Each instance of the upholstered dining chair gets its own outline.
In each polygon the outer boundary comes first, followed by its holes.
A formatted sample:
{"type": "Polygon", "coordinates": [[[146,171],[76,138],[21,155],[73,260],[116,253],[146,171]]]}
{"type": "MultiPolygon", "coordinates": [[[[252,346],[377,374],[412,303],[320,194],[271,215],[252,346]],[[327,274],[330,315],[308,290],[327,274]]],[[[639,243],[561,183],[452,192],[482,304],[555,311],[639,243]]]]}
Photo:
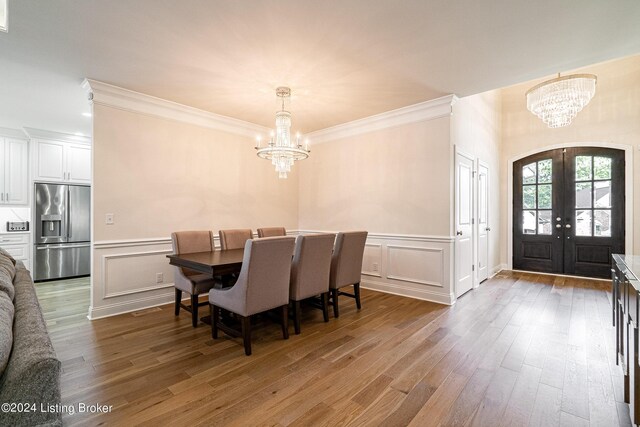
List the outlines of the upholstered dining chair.
{"type": "Polygon", "coordinates": [[[288,318],[289,284],[291,265],[291,257],[295,243],[294,237],[272,237],[266,238],[249,240],[245,243],[242,267],[237,282],[233,287],[226,289],[210,289],[209,294],[211,314],[212,338],[217,339],[219,329],[231,336],[242,336],[246,355],[251,355],[251,317],[256,314],[276,308],[280,308],[282,316],[282,331],[284,339],[288,339],[288,318]],[[235,330],[220,321],[220,308],[236,314],[240,321],[241,331],[235,330]]]}
{"type": "MultiPolygon", "coordinates": [[[[198,296],[208,292],[216,283],[213,277],[188,269],[175,266],[174,275],[175,299],[175,315],[178,316],[181,307],[192,314],[192,323],[193,327],[197,327],[198,321],[198,309],[199,305],[206,305],[206,302],[199,303],[198,296]],[[182,292],[187,292],[191,297],[191,306],[182,305],[182,292]]],[[[171,233],[173,252],[176,254],[181,254],[199,252],[212,251],[215,249],[214,244],[213,231],[185,231],[175,232],[171,233]]]]}
{"type": "Polygon", "coordinates": [[[360,285],[363,255],[367,235],[367,231],[355,231],[353,232],[340,232],[337,234],[331,262],[330,283],[331,300],[333,307],[334,317],[339,317],[339,312],[338,299],[339,295],[349,296],[356,300],[357,309],[361,309],[360,290],[360,285]],[[353,284],[354,294],[343,292],[339,289],[353,284]]]}
{"type": "Polygon", "coordinates": [[[287,236],[285,227],[268,227],[266,228],[258,228],[257,230],[259,238],[266,237],[287,236]]]}
{"type": "Polygon", "coordinates": [[[329,294],[329,279],[333,246],[335,239],[335,234],[314,234],[312,235],[300,235],[296,237],[296,243],[292,262],[289,297],[292,302],[293,309],[295,334],[300,334],[301,322],[300,304],[302,300],[320,295],[321,305],[325,323],[329,320],[328,308],[329,294]]]}
{"type": "Polygon", "coordinates": [[[222,250],[233,249],[240,249],[245,247],[245,242],[248,240],[253,238],[253,234],[251,229],[229,229],[227,230],[219,230],[219,236],[221,248],[222,250]]]}

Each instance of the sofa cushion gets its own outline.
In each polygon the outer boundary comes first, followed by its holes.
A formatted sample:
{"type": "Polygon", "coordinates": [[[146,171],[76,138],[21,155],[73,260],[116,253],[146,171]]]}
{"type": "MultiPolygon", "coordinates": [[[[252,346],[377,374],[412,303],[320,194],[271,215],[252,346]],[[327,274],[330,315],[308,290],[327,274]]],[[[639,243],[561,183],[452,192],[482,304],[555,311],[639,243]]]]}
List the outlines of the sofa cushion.
{"type": "Polygon", "coordinates": [[[12,300],[6,293],[0,292],[0,378],[5,370],[11,352],[13,341],[13,330],[14,308],[12,300]]]}
{"type": "MultiPolygon", "coordinates": [[[[19,261],[14,282],[15,287],[13,341],[13,349],[4,372],[0,378],[0,402],[33,402],[39,408],[41,404],[50,405],[60,404],[60,375],[61,365],[55,354],[37,298],[34,285],[29,273],[19,261]]],[[[1,424],[14,426],[43,425],[61,425],[61,414],[54,412],[37,412],[33,413],[4,413],[1,424]]]]}

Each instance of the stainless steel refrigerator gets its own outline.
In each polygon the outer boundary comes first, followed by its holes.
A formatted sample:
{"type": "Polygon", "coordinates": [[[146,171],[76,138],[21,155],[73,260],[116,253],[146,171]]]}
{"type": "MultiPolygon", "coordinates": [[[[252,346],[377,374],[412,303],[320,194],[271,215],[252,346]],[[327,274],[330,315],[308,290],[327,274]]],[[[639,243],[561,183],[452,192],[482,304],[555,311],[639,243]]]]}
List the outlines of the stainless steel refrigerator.
{"type": "Polygon", "coordinates": [[[77,185],[35,183],[35,199],[34,218],[35,228],[34,251],[34,280],[38,281],[81,276],[90,274],[90,187],[77,185]]]}

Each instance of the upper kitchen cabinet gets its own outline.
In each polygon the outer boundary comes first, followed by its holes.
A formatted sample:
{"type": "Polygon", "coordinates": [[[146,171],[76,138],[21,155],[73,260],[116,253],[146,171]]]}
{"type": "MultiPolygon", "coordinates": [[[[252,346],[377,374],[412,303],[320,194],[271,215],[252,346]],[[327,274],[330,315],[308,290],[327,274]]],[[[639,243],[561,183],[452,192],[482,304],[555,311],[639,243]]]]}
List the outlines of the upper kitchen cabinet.
{"type": "Polygon", "coordinates": [[[53,182],[63,182],[81,184],[91,184],[91,149],[89,138],[73,135],[55,133],[27,128],[27,132],[32,138],[34,181],[53,182]]]}
{"type": "Polygon", "coordinates": [[[19,139],[0,136],[0,204],[7,205],[28,205],[28,141],[23,139],[19,139]]]}

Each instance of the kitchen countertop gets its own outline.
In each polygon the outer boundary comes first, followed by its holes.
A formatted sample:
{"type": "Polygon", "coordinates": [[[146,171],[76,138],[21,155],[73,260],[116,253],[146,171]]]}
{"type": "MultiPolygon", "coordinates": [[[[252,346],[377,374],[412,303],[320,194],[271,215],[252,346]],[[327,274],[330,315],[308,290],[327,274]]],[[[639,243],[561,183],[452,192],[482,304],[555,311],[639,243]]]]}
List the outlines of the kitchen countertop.
{"type": "Polygon", "coordinates": [[[31,234],[31,231],[20,231],[14,232],[2,231],[1,233],[0,231],[0,235],[9,235],[26,234],[31,234]]]}
{"type": "Polygon", "coordinates": [[[626,268],[625,274],[632,276],[627,278],[631,280],[640,281],[640,256],[638,255],[614,254],[613,257],[615,262],[624,264],[626,268]]]}

